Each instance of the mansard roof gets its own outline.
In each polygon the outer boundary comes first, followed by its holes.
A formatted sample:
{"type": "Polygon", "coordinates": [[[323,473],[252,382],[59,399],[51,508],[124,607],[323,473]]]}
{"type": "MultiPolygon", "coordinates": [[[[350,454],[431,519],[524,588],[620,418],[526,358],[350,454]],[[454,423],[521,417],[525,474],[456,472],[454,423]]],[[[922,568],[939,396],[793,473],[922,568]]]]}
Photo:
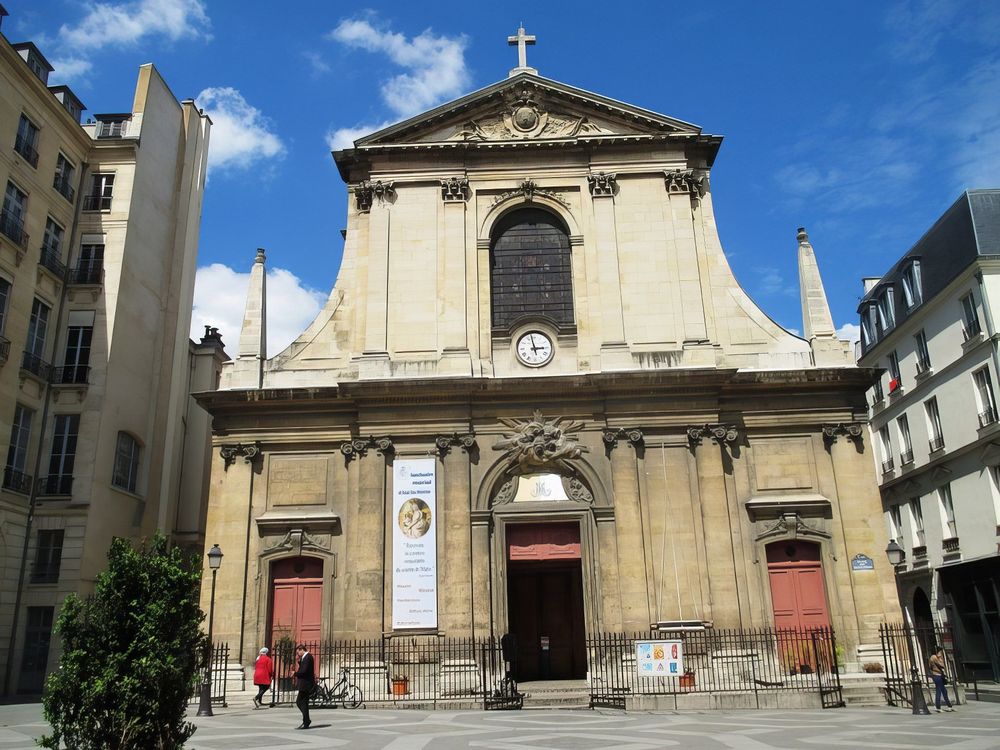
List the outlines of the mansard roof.
{"type": "Polygon", "coordinates": [[[334,152],[334,157],[345,180],[348,165],[366,153],[404,150],[513,148],[594,143],[636,143],[669,140],[702,143],[708,165],[712,163],[721,143],[722,137],[704,134],[700,126],[615,100],[530,73],[524,72],[356,140],[352,149],[334,152]]]}

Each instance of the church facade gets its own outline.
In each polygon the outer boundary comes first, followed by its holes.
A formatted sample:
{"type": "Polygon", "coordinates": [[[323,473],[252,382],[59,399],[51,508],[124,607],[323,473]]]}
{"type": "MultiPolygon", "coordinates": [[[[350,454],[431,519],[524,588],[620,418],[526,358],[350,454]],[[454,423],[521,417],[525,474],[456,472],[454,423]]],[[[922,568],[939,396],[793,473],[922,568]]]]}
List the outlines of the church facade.
{"type": "Polygon", "coordinates": [[[834,626],[852,664],[863,647],[878,642],[877,625],[898,613],[892,571],[881,552],[885,533],[865,419],[870,371],[855,367],[847,343],[837,340],[812,247],[803,229],[797,235],[805,335],[799,338],[774,323],[739,287],[719,243],[709,176],[722,139],[693,125],[541,77],[522,63],[508,79],[357,141],[333,157],[349,189],[346,241],[340,274],[323,311],[286,351],[267,357],[265,255],[257,254],[237,356],[225,366],[221,388],[198,398],[214,417],[215,457],[210,489],[207,540],[225,550],[215,601],[215,636],[239,647],[243,663],[275,641],[366,638],[430,633],[456,637],[515,633],[525,678],[547,650],[553,677],[583,677],[587,633],[682,627],[834,626]]]}

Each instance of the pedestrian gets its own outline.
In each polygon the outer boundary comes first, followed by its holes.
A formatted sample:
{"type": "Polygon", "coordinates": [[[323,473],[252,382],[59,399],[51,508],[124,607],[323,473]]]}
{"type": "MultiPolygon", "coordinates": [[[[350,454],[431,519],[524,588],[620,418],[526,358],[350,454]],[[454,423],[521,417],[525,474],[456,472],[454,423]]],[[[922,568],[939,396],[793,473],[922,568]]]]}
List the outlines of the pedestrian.
{"type": "Polygon", "coordinates": [[[310,697],[315,687],[315,673],[313,656],[308,651],[305,645],[300,644],[295,648],[299,660],[298,667],[294,675],[296,679],[298,692],[296,704],[302,715],[302,724],[295,728],[301,730],[308,729],[311,723],[309,713],[309,703],[310,697]]]}
{"type": "Polygon", "coordinates": [[[255,709],[262,707],[262,699],[264,695],[270,688],[273,680],[274,668],[272,659],[268,655],[269,651],[267,647],[262,647],[255,662],[254,671],[254,679],[253,684],[258,688],[258,692],[253,701],[255,709]]]}
{"type": "Polygon", "coordinates": [[[954,710],[949,699],[946,686],[947,682],[947,676],[945,670],[946,666],[944,656],[944,650],[940,645],[936,645],[929,660],[929,669],[931,677],[935,685],[935,708],[937,712],[941,712],[941,699],[943,698],[946,705],[944,711],[951,712],[954,710]]]}

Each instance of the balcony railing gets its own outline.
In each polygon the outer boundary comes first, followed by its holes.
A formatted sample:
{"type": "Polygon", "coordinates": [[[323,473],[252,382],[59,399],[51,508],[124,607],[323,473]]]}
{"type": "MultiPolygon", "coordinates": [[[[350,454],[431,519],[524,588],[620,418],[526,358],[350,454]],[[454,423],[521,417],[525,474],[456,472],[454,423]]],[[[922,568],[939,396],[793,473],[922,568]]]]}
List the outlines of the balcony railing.
{"type": "Polygon", "coordinates": [[[71,270],[69,280],[70,285],[91,286],[100,286],[103,281],[103,267],[100,262],[90,261],[85,261],[79,263],[76,267],[71,270]]]}
{"type": "Polygon", "coordinates": [[[900,459],[901,465],[909,464],[913,462],[914,458],[912,450],[907,450],[900,453],[900,459]]]}
{"type": "Polygon", "coordinates": [[[979,319],[977,318],[970,321],[966,321],[963,327],[963,337],[964,341],[968,341],[981,333],[981,327],[979,319]]]}
{"type": "Polygon", "coordinates": [[[32,566],[30,582],[38,584],[53,583],[57,583],[59,578],[60,568],[59,563],[51,563],[37,564],[37,563],[32,566]]]}
{"type": "Polygon", "coordinates": [[[950,537],[942,540],[942,548],[945,553],[954,553],[960,550],[959,537],[950,537]]]}
{"type": "Polygon", "coordinates": [[[5,363],[9,357],[10,345],[10,341],[4,337],[0,336],[0,364],[5,363]]]}
{"type": "Polygon", "coordinates": [[[62,497],[71,496],[72,490],[73,476],[70,474],[57,474],[40,477],[38,480],[38,495],[44,497],[62,497]]]}
{"type": "Polygon", "coordinates": [[[52,368],[51,364],[40,357],[26,350],[23,354],[21,369],[34,375],[44,381],[49,382],[52,368]]]}
{"type": "Polygon", "coordinates": [[[83,205],[82,207],[84,211],[95,211],[110,210],[112,198],[108,196],[90,194],[83,197],[83,205]]]}
{"type": "Polygon", "coordinates": [[[916,373],[919,375],[925,373],[931,369],[931,364],[929,358],[922,357],[918,357],[916,361],[916,373]]]}
{"type": "Polygon", "coordinates": [[[927,555],[927,549],[925,544],[921,544],[912,548],[912,555],[914,559],[925,559],[927,555]]]}
{"type": "Polygon", "coordinates": [[[0,211],[0,231],[16,244],[27,250],[29,239],[29,235],[23,230],[23,219],[7,211],[0,211]]]}
{"type": "Polygon", "coordinates": [[[882,472],[885,473],[891,472],[894,468],[894,461],[892,457],[890,457],[881,463],[882,472]]]}
{"type": "Polygon", "coordinates": [[[998,417],[995,408],[990,407],[978,414],[978,418],[980,429],[996,422],[998,417]]]}
{"type": "Polygon", "coordinates": [[[8,490],[26,495],[30,493],[32,481],[32,476],[25,473],[10,466],[4,468],[2,487],[8,490]]]}
{"type": "Polygon", "coordinates": [[[53,187],[71,203],[74,201],[75,195],[75,188],[72,186],[70,177],[67,175],[57,173],[54,178],[53,187]]]}
{"type": "Polygon", "coordinates": [[[17,135],[15,142],[14,150],[24,158],[33,167],[37,167],[38,157],[38,153],[34,146],[35,145],[22,135],[17,135]]]}
{"type": "Polygon", "coordinates": [[[55,385],[84,385],[89,383],[89,373],[90,367],[85,365],[72,365],[53,368],[51,382],[55,385]]]}
{"type": "Polygon", "coordinates": [[[943,449],[945,444],[943,436],[937,436],[939,437],[934,437],[929,440],[929,451],[932,453],[939,450],[943,449]]]}
{"type": "Polygon", "coordinates": [[[40,259],[39,263],[44,267],[50,271],[60,279],[64,279],[66,272],[66,266],[62,263],[61,254],[58,250],[50,245],[43,244],[41,248],[40,259]]]}

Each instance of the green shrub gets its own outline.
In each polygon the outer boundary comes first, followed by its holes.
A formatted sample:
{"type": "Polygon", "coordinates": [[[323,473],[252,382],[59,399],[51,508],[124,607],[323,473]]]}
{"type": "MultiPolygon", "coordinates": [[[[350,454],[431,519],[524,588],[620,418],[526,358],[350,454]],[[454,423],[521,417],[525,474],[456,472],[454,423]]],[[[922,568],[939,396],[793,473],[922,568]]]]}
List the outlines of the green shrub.
{"type": "Polygon", "coordinates": [[[38,743],[54,750],[62,745],[77,750],[171,750],[181,748],[196,728],[183,720],[188,701],[207,653],[207,638],[199,629],[204,616],[198,605],[201,570],[177,548],[170,549],[166,539],[159,535],[137,550],[126,539],[114,538],[108,554],[108,569],[98,577],[93,595],[84,600],[72,594],[64,602],[55,629],[63,648],[58,670],[49,675],[43,697],[44,715],[54,731],[38,743]]]}

